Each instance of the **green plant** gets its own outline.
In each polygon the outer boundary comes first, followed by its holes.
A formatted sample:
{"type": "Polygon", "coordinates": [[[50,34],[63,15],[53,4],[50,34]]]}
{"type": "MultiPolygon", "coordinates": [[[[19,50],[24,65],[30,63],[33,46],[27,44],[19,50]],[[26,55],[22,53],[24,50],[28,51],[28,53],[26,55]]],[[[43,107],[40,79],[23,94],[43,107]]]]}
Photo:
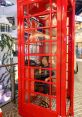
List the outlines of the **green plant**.
{"type": "MultiPolygon", "coordinates": [[[[1,54],[2,58],[2,61],[1,59],[3,65],[4,64],[8,64],[10,60],[9,60],[11,57],[12,52],[13,54],[13,46],[14,42],[12,38],[13,37],[11,37],[6,34],[2,34],[1,36],[0,45],[1,52],[3,53],[3,57],[1,54]],[[8,51],[5,51],[5,47],[7,50],[8,51]]],[[[10,74],[10,67],[6,67],[6,69],[10,74]]]]}
{"type": "Polygon", "coordinates": [[[9,36],[5,34],[2,34],[1,36],[0,47],[2,52],[6,46],[7,48],[8,46],[8,50],[12,50],[13,52],[13,47],[12,49],[13,43],[14,42],[12,38],[12,37],[9,36]]]}
{"type": "MultiPolygon", "coordinates": [[[[1,58],[1,61],[3,65],[8,64],[10,64],[11,55],[13,52],[13,46],[14,42],[12,38],[13,37],[11,37],[6,34],[2,34],[1,36],[0,45],[0,52],[1,56],[0,54],[1,58]]],[[[11,80],[12,76],[11,69],[12,71],[12,66],[5,66],[4,68],[5,70],[3,74],[1,74],[0,78],[0,82],[1,80],[2,84],[5,84],[3,83],[5,80],[6,78],[7,80],[7,84],[4,85],[7,87],[5,88],[9,87],[8,82],[11,80]],[[7,78],[8,78],[9,79],[7,79],[7,78]]],[[[3,69],[3,68],[4,67],[0,68],[3,69]]]]}

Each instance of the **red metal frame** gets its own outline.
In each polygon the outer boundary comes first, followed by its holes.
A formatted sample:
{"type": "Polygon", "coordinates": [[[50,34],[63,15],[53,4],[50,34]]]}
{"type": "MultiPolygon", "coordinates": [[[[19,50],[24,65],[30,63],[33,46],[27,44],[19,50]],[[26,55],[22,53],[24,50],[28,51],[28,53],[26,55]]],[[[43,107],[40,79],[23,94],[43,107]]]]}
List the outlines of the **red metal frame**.
{"type": "Polygon", "coordinates": [[[18,12],[17,10],[18,16],[18,52],[18,74],[19,78],[18,97],[18,104],[19,114],[23,117],[46,117],[44,116],[51,117],[56,117],[60,116],[64,117],[69,116],[74,116],[74,100],[73,102],[74,94],[74,28],[75,30],[74,25],[75,5],[75,1],[73,0],[22,0],[18,0],[17,2],[17,6],[18,12]],[[49,56],[49,60],[50,66],[49,68],[42,68],[39,66],[31,66],[30,63],[30,59],[34,57],[33,56],[37,59],[41,60],[42,56],[49,56]],[[47,82],[40,80],[35,79],[35,70],[38,69],[44,70],[46,69],[50,71],[50,80],[51,81],[47,82]],[[34,87],[36,82],[39,83],[46,83],[49,87],[49,94],[39,93],[41,92],[36,92],[34,87]],[[44,97],[49,99],[49,107],[46,108],[36,104],[32,101],[35,97],[39,95],[41,98],[44,97]],[[34,45],[38,45],[39,43],[39,53],[35,52],[35,53],[31,52],[30,47],[34,45]],[[52,79],[51,71],[52,71],[56,72],[55,77],[55,79],[52,79]],[[57,18],[56,19],[57,24],[54,25],[53,21],[53,17],[57,18]],[[28,58],[28,65],[25,65],[25,57],[28,58]],[[52,102],[53,99],[56,106],[53,110],[52,102]],[[54,68],[52,67],[53,63],[54,62],[56,57],[56,65],[54,68]],[[29,34],[28,35],[27,40],[25,40],[25,33],[29,34]],[[54,37],[53,30],[54,28],[55,30],[56,34],[54,37]],[[25,27],[25,19],[27,22],[27,27],[25,27]],[[25,51],[26,46],[24,45],[27,45],[27,54],[25,51]],[[57,48],[55,53],[53,49],[57,48]],[[56,88],[54,89],[51,87],[55,86],[56,88]],[[56,92],[55,91],[57,92],[53,95],[52,92],[56,92]],[[34,22],[36,22],[37,20],[37,26],[34,22]],[[34,20],[32,24],[31,20],[34,20]],[[40,27],[39,24],[43,24],[40,27]],[[37,33],[40,36],[36,36],[37,33]],[[41,37],[44,40],[40,40],[41,37]],[[67,19],[69,20],[67,24],[67,19]],[[41,32],[37,30],[42,30],[41,32]],[[53,56],[54,60],[52,60],[53,56]],[[55,40],[52,39],[55,38],[55,40]]]}

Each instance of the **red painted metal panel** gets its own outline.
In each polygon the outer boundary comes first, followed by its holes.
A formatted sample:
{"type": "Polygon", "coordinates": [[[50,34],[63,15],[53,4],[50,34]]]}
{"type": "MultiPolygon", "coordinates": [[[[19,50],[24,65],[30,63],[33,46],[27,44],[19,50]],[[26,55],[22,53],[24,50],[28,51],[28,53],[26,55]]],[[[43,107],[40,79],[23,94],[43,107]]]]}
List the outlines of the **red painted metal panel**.
{"type": "Polygon", "coordinates": [[[74,47],[75,39],[74,41],[75,37],[75,31],[74,33],[75,25],[75,21],[74,23],[75,19],[75,14],[74,16],[75,12],[75,9],[74,11],[75,7],[75,1],[73,0],[71,2],[72,11],[70,15],[71,22],[70,23],[71,30],[70,35],[71,35],[70,40],[70,45],[71,51],[70,52],[71,56],[70,60],[71,58],[70,63],[71,61],[70,65],[71,65],[70,71],[70,75],[71,77],[69,83],[71,82],[70,89],[70,94],[71,108],[71,113],[73,117],[74,115],[74,47]]]}
{"type": "Polygon", "coordinates": [[[69,54],[68,59],[69,64],[68,69],[69,74],[68,75],[68,93],[70,98],[71,108],[69,114],[70,112],[73,117],[74,115],[74,40],[75,42],[74,38],[75,40],[74,36],[75,34],[74,33],[75,25],[74,27],[75,21],[74,23],[75,19],[75,14],[74,16],[75,12],[75,1],[71,1],[71,6],[70,6],[72,10],[71,11],[69,14],[69,18],[70,20],[69,25],[70,29],[69,34],[69,46],[68,44],[69,48],[68,46],[69,50],[69,54]]]}
{"type": "Polygon", "coordinates": [[[56,84],[57,88],[56,86],[57,95],[56,93],[57,97],[57,112],[60,116],[60,110],[61,112],[60,107],[60,96],[61,94],[59,88],[60,90],[60,83],[61,83],[60,79],[61,75],[60,77],[61,73],[60,74],[61,70],[60,72],[61,68],[60,70],[61,63],[60,65],[61,61],[61,27],[60,29],[61,25],[61,0],[57,0],[57,48],[58,46],[57,53],[57,62],[56,66],[57,70],[57,77],[56,75],[57,79],[56,78],[57,82],[56,80],[57,86],[56,84]]]}
{"type": "Polygon", "coordinates": [[[67,0],[62,0],[62,12],[61,10],[62,16],[62,20],[61,18],[62,26],[62,30],[61,28],[62,33],[61,40],[62,45],[61,52],[61,59],[62,57],[61,62],[61,116],[66,116],[66,32],[67,32],[66,28],[67,16],[67,11],[66,13],[67,9],[67,0]]]}

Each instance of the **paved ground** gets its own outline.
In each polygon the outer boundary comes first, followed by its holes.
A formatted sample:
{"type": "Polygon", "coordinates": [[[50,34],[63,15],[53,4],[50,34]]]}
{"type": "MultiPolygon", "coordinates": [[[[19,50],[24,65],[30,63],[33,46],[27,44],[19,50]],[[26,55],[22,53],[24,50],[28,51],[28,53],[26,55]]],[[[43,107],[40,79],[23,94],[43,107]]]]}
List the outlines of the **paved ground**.
{"type": "Polygon", "coordinates": [[[79,68],[77,76],[76,74],[75,77],[75,94],[74,103],[75,113],[75,117],[82,117],[82,62],[80,62],[82,61],[78,62],[79,68]]]}
{"type": "Polygon", "coordinates": [[[10,103],[8,104],[4,106],[3,106],[2,110],[3,114],[3,117],[20,117],[18,113],[17,105],[13,103],[10,103]]]}
{"type": "MultiPolygon", "coordinates": [[[[75,75],[75,92],[74,101],[75,115],[74,117],[82,117],[82,61],[78,62],[79,66],[79,70],[78,74],[75,75]]],[[[14,104],[10,103],[10,104],[4,107],[3,110],[4,116],[2,117],[21,117],[18,115],[17,106],[14,104]]]]}

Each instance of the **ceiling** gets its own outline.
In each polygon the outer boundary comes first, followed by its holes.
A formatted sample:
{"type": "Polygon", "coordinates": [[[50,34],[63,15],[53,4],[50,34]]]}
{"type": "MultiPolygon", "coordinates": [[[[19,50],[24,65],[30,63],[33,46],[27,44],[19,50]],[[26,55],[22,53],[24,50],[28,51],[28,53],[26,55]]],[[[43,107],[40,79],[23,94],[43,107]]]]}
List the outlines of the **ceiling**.
{"type": "Polygon", "coordinates": [[[17,8],[16,4],[17,6],[16,2],[17,0],[0,0],[0,15],[1,16],[5,15],[5,16],[9,17],[13,17],[17,15],[17,8]],[[3,5],[1,5],[2,4],[3,2],[3,5]],[[6,3],[4,2],[6,1],[6,3]],[[8,6],[7,4],[8,2],[8,6]],[[10,6],[9,4],[10,2],[10,6]],[[2,7],[1,8],[1,6],[2,6],[2,7]]]}
{"type": "Polygon", "coordinates": [[[14,3],[16,3],[17,0],[8,0],[14,3]]]}
{"type": "Polygon", "coordinates": [[[18,0],[0,0],[0,6],[5,6],[6,7],[11,6],[17,3],[15,2],[18,0]]]}

